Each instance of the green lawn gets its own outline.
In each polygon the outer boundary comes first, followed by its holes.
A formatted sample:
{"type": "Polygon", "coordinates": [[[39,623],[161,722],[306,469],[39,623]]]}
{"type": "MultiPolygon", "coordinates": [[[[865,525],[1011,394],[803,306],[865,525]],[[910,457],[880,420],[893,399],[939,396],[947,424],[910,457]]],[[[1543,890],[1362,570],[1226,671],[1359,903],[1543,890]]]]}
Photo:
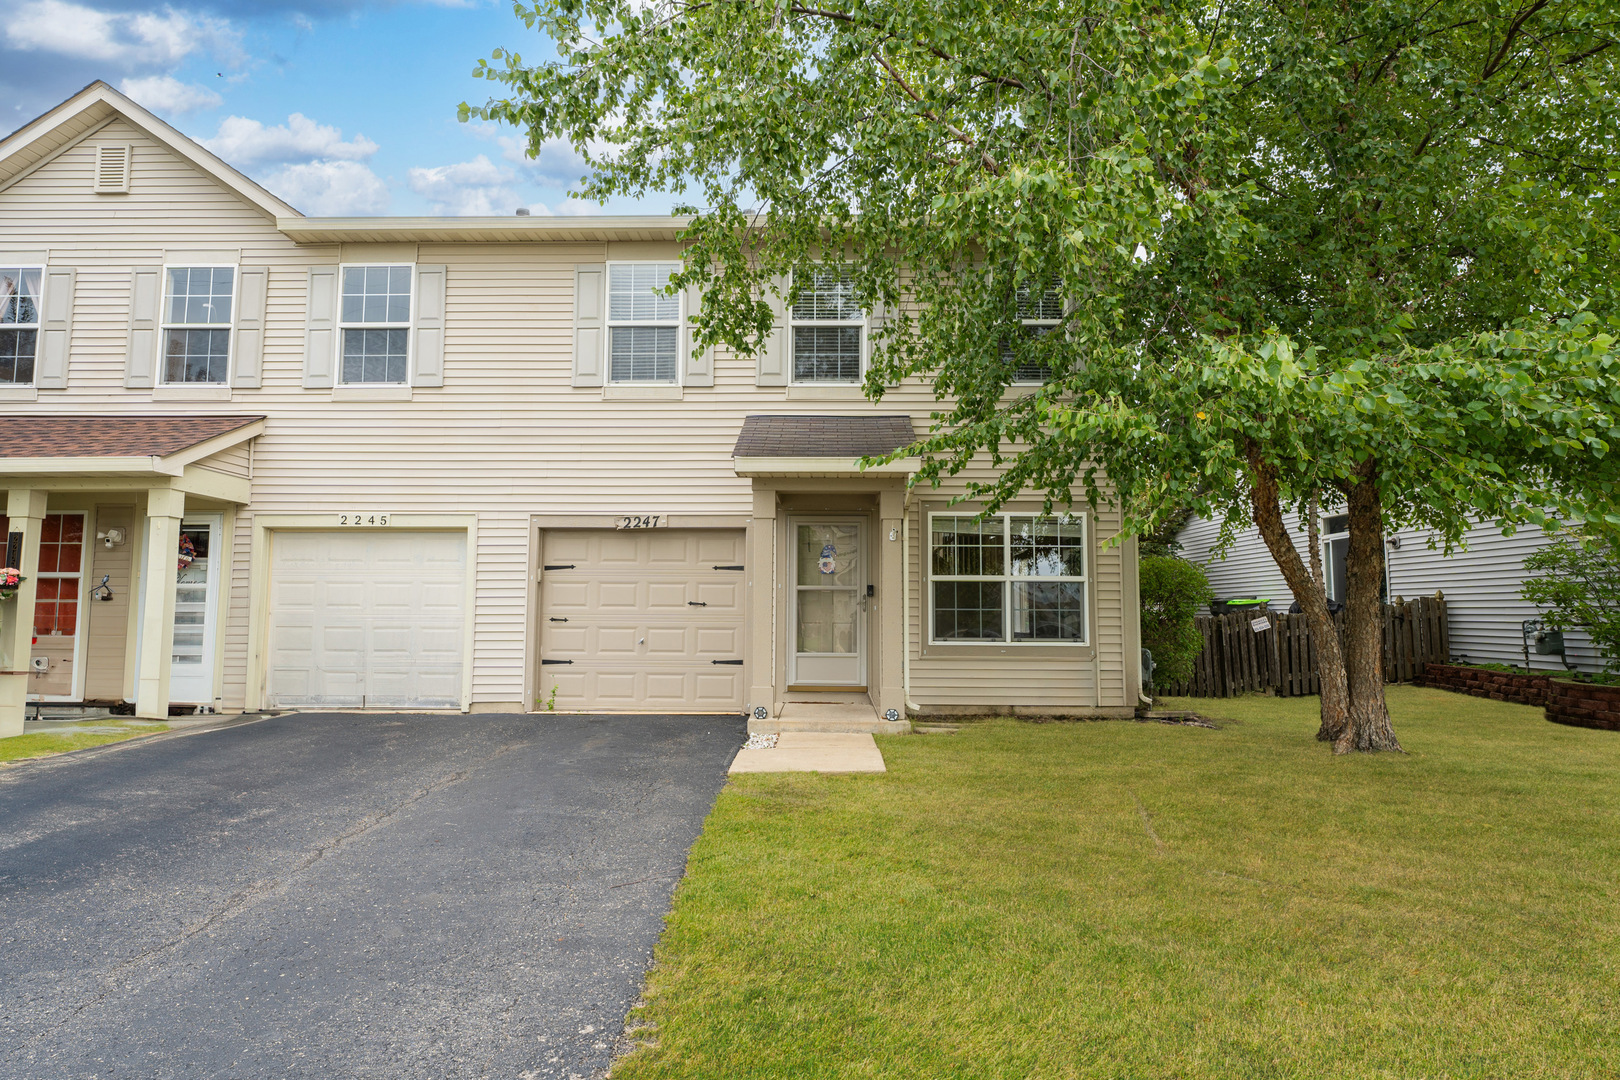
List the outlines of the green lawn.
{"type": "Polygon", "coordinates": [[[881,738],[890,773],[879,776],[752,775],[734,778],[720,796],[680,886],[639,1016],[651,1043],[616,1066],[614,1079],[698,1077],[1177,1077],[1612,1077],[1620,1075],[1620,734],[1550,725],[1538,710],[1402,686],[1390,702],[1406,755],[1334,757],[1315,740],[1315,699],[1170,702],[1224,720],[1216,730],[1121,722],[1038,724],[1002,721],[967,726],[960,734],[881,738]]]}
{"type": "Polygon", "coordinates": [[[0,762],[10,762],[28,758],[36,758],[125,740],[168,730],[168,725],[162,723],[115,719],[90,721],[66,726],[68,730],[27,734],[0,740],[0,762]]]}

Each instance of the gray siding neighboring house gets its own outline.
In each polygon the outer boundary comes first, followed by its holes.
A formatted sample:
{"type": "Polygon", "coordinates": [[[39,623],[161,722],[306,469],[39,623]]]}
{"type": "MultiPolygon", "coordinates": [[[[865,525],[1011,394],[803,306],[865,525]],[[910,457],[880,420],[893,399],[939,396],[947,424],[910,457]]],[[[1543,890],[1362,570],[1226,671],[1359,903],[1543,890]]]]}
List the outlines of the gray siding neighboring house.
{"type": "MultiPolygon", "coordinates": [[[[1521,621],[1540,617],[1541,611],[1520,597],[1525,558],[1550,542],[1539,529],[1523,529],[1508,537],[1493,525],[1478,525],[1466,534],[1466,548],[1447,556],[1438,547],[1430,548],[1428,531],[1407,528],[1394,533],[1387,549],[1389,596],[1409,598],[1442,592],[1447,599],[1453,657],[1458,660],[1523,664],[1521,621]]],[[[1224,553],[1217,553],[1220,523],[1194,517],[1177,533],[1182,556],[1205,568],[1218,598],[1267,597],[1273,610],[1286,610],[1294,598],[1254,525],[1244,528],[1224,553]]],[[[1566,633],[1567,659],[1584,671],[1600,671],[1603,662],[1585,633],[1566,633]]],[[[1562,670],[1558,656],[1537,656],[1532,649],[1529,662],[1534,669],[1562,670]]],[[[1304,558],[1306,533],[1302,520],[1289,518],[1294,543],[1304,558]]]]}

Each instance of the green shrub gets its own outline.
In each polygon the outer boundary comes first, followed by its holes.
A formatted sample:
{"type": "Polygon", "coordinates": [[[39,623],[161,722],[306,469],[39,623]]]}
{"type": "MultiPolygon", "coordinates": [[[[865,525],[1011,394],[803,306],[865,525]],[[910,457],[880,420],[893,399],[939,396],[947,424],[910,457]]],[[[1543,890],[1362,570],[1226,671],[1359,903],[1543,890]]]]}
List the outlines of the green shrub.
{"type": "Polygon", "coordinates": [[[1525,558],[1526,571],[1540,576],[1527,580],[1522,587],[1523,597],[1545,610],[1544,623],[1555,630],[1584,629],[1606,661],[1606,671],[1620,671],[1620,531],[1610,526],[1589,525],[1564,531],[1551,545],[1525,558]]]}
{"type": "Polygon", "coordinates": [[[1151,651],[1155,663],[1154,684],[1167,685],[1183,681],[1191,676],[1196,658],[1203,646],[1203,638],[1194,625],[1194,616],[1214,597],[1203,569],[1183,559],[1161,555],[1145,555],[1140,560],[1141,633],[1143,646],[1151,651]]]}

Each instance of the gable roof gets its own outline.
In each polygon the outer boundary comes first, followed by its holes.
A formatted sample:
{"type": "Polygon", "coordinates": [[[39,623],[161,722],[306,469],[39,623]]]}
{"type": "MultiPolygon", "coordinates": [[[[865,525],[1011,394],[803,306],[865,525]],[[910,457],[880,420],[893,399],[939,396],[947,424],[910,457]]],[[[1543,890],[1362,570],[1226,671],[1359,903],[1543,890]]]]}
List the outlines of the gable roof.
{"type": "Polygon", "coordinates": [[[52,109],[0,140],[0,192],[115,118],[123,118],[270,217],[303,217],[300,212],[106,83],[98,80],[52,109]]]}

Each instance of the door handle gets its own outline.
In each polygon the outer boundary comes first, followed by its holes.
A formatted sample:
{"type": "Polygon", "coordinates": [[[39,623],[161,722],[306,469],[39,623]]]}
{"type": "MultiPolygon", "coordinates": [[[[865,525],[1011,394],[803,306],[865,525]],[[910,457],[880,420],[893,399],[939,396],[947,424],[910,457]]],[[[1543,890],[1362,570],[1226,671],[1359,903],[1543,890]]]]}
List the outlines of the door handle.
{"type": "Polygon", "coordinates": [[[687,604],[689,606],[707,606],[707,602],[697,601],[688,601],[687,604]]]}

